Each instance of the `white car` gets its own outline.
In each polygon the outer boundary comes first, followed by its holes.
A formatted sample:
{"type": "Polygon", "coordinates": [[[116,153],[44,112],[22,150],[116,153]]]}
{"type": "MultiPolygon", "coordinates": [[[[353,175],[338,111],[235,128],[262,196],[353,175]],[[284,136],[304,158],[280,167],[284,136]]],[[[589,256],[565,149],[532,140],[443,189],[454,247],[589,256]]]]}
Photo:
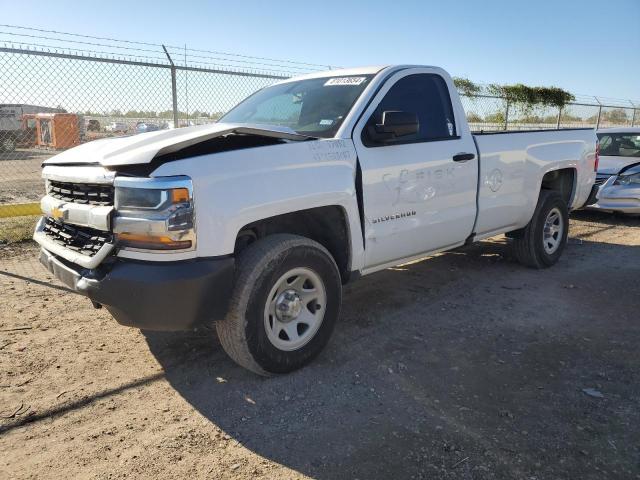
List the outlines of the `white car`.
{"type": "Polygon", "coordinates": [[[600,150],[600,160],[597,174],[596,183],[599,187],[597,198],[597,203],[588,208],[631,214],[640,214],[640,127],[630,127],[628,128],[617,128],[601,129],[597,132],[600,150]]]}
{"type": "Polygon", "coordinates": [[[129,127],[126,123],[122,122],[111,122],[105,126],[105,131],[113,133],[127,133],[129,129],[129,127]]]}
{"type": "Polygon", "coordinates": [[[471,134],[452,78],[440,67],[392,66],[331,71],[284,80],[250,96],[214,124],[153,132],[87,143],[44,161],[43,173],[48,192],[41,202],[43,214],[33,237],[42,246],[40,261],[70,288],[89,297],[97,306],[104,305],[119,323],[144,329],[183,330],[214,323],[225,351],[238,363],[260,374],[286,373],[306,364],[325,347],[340,313],[342,285],[361,276],[505,232],[512,240],[515,256],[522,264],[539,269],[556,264],[567,241],[569,210],[583,207],[595,195],[596,135],[593,129],[471,134]]]}

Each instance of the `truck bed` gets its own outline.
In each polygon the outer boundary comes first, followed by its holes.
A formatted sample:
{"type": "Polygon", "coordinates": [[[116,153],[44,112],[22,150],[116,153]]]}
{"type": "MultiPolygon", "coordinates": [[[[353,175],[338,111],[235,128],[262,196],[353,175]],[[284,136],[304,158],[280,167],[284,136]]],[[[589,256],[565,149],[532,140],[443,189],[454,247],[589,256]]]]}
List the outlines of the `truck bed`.
{"type": "Polygon", "coordinates": [[[475,228],[475,232],[478,237],[487,237],[496,233],[518,229],[526,225],[533,213],[545,173],[560,168],[573,169],[575,190],[573,198],[568,199],[570,209],[580,208],[586,202],[595,178],[595,153],[593,145],[593,129],[583,128],[570,129],[523,131],[484,132],[474,136],[480,159],[478,198],[478,216],[475,228]]]}
{"type": "Polygon", "coordinates": [[[487,131],[482,130],[478,131],[472,131],[472,134],[476,136],[481,135],[488,135],[511,134],[527,133],[548,132],[566,131],[589,130],[594,130],[593,128],[587,127],[581,127],[577,128],[570,128],[548,129],[542,129],[520,130],[509,130],[487,131]]]}

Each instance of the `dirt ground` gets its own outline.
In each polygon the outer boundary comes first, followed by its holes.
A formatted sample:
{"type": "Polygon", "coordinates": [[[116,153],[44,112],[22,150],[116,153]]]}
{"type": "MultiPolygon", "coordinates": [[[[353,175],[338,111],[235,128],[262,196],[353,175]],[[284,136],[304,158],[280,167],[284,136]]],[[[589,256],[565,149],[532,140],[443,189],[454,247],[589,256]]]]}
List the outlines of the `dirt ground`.
{"type": "Polygon", "coordinates": [[[4,204],[19,203],[38,202],[42,196],[44,191],[44,185],[41,175],[41,163],[56,153],[52,151],[33,149],[19,149],[9,153],[5,152],[0,154],[0,205],[4,204]]]}
{"type": "Polygon", "coordinates": [[[312,365],[293,374],[269,379],[259,378],[229,361],[211,331],[185,334],[143,332],[118,326],[104,310],[94,310],[86,299],[67,292],[32,262],[36,249],[29,244],[0,246],[0,478],[194,478],[523,479],[639,479],[640,469],[640,220],[583,212],[573,215],[569,245],[558,265],[545,271],[525,269],[512,261],[503,237],[366,277],[346,287],[342,317],[327,349],[312,365]]]}

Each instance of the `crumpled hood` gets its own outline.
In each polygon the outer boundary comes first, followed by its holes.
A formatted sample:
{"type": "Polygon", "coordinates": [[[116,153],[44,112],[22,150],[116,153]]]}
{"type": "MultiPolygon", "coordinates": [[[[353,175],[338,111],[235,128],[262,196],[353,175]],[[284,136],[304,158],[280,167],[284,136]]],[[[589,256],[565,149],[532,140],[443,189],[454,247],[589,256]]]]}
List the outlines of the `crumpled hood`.
{"type": "Polygon", "coordinates": [[[640,162],[640,158],[636,157],[608,156],[600,156],[599,164],[597,173],[602,174],[613,175],[617,174],[624,168],[630,165],[635,164],[640,162]]]}
{"type": "Polygon", "coordinates": [[[307,140],[311,138],[300,134],[286,127],[259,125],[216,123],[206,125],[167,130],[163,130],[122,137],[117,137],[92,141],[63,152],[44,161],[42,165],[89,164],[100,164],[106,167],[110,167],[122,165],[145,164],[151,162],[156,156],[171,153],[201,142],[217,137],[230,134],[239,134],[263,136],[295,141],[307,140]]]}

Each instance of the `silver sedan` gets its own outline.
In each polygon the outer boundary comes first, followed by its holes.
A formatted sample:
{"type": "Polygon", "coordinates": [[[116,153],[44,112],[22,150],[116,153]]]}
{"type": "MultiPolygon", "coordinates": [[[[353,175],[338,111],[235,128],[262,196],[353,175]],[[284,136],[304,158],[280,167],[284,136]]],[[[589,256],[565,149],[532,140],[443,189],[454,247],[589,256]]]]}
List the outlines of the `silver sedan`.
{"type": "Polygon", "coordinates": [[[640,214],[640,128],[636,127],[620,128],[600,129],[597,133],[600,145],[600,158],[596,180],[599,190],[597,196],[597,203],[588,208],[632,214],[640,214]]]}

